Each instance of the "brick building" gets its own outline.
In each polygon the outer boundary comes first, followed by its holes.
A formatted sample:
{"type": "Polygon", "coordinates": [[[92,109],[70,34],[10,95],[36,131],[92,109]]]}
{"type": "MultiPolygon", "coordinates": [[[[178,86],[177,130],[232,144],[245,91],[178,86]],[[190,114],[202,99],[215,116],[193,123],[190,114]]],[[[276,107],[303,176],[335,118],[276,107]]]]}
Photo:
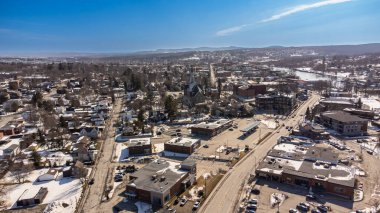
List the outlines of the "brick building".
{"type": "Polygon", "coordinates": [[[135,138],[129,140],[128,145],[129,155],[148,155],[152,154],[152,147],[150,138],[135,138]]]}
{"type": "Polygon", "coordinates": [[[192,160],[187,160],[180,164],[180,163],[162,160],[156,160],[130,175],[130,181],[127,185],[125,193],[129,199],[136,199],[152,204],[154,210],[162,207],[170,201],[172,197],[179,195],[192,185],[195,181],[196,175],[195,173],[196,169],[196,163],[192,160]]]}
{"type": "Polygon", "coordinates": [[[359,117],[342,111],[329,111],[322,113],[318,116],[315,117],[315,120],[326,127],[334,130],[343,135],[348,136],[354,136],[365,135],[367,132],[368,124],[368,120],[359,117]]]}
{"type": "Polygon", "coordinates": [[[260,84],[254,84],[242,85],[238,84],[233,86],[233,94],[238,97],[245,99],[254,99],[257,95],[261,94],[262,95],[266,93],[266,85],[260,84]]]}
{"type": "Polygon", "coordinates": [[[256,96],[255,103],[258,110],[266,111],[270,113],[284,114],[288,114],[293,110],[297,103],[296,96],[294,95],[277,94],[275,95],[260,95],[256,96]]]}
{"type": "Polygon", "coordinates": [[[191,133],[193,134],[202,135],[207,137],[211,137],[215,136],[220,133],[229,128],[232,126],[233,121],[228,119],[220,119],[218,120],[213,122],[207,123],[202,123],[195,125],[191,127],[191,133]]]}
{"type": "Polygon", "coordinates": [[[189,155],[193,153],[201,144],[201,140],[197,139],[187,138],[177,137],[175,138],[174,138],[164,144],[164,150],[167,151],[178,153],[188,154],[189,155]]]}

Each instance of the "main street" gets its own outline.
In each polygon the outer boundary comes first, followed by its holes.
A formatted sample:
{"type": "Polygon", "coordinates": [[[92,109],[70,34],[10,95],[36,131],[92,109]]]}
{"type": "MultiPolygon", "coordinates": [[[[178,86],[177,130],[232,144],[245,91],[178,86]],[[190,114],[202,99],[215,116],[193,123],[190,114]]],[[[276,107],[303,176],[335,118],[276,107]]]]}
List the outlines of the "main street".
{"type": "MultiPolygon", "coordinates": [[[[284,127],[280,127],[279,131],[275,131],[262,142],[253,149],[251,153],[239,162],[230,170],[226,174],[200,208],[199,212],[211,213],[216,212],[233,212],[233,209],[240,196],[240,190],[242,185],[260,161],[260,160],[264,158],[269,150],[276,144],[277,140],[280,136],[288,135],[290,133],[284,127]]],[[[284,122],[285,125],[295,127],[305,113],[308,107],[310,107],[316,103],[319,99],[319,95],[314,94],[288,117],[284,122]]]]}
{"type": "Polygon", "coordinates": [[[105,140],[103,141],[102,150],[99,154],[100,156],[93,169],[92,176],[95,180],[94,184],[90,186],[89,191],[84,193],[84,202],[80,203],[78,209],[80,210],[77,212],[83,212],[87,213],[92,212],[98,212],[97,209],[102,201],[104,191],[106,186],[107,176],[109,173],[109,168],[113,165],[111,164],[112,158],[111,160],[114,147],[114,137],[115,129],[113,125],[119,118],[119,114],[122,108],[123,102],[121,98],[117,98],[113,109],[112,116],[109,123],[107,123],[108,126],[104,132],[105,136],[105,140]]]}

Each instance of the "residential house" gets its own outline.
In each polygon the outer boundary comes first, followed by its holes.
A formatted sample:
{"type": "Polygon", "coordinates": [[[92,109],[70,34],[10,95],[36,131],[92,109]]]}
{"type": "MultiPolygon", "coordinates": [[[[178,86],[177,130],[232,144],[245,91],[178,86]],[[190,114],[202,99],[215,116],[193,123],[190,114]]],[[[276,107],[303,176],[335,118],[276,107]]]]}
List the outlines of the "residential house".
{"type": "Polygon", "coordinates": [[[44,174],[40,175],[37,179],[38,182],[47,181],[55,180],[58,177],[59,171],[60,170],[52,168],[50,169],[44,174]]]}

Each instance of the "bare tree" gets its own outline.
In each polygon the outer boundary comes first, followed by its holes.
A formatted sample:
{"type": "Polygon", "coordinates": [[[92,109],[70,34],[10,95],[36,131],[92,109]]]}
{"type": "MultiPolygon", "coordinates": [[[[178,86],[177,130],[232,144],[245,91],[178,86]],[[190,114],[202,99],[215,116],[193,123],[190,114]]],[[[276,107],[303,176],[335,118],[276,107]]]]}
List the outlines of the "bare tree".
{"type": "Polygon", "coordinates": [[[17,183],[21,183],[25,182],[26,178],[30,173],[33,169],[33,168],[31,164],[27,164],[19,163],[18,164],[14,164],[11,168],[10,171],[14,178],[17,182],[17,183]]]}
{"type": "Polygon", "coordinates": [[[7,203],[7,200],[5,196],[6,196],[7,192],[6,186],[4,185],[0,185],[0,208],[5,207],[7,203]]]}
{"type": "Polygon", "coordinates": [[[88,170],[86,168],[82,167],[77,167],[75,173],[75,177],[79,179],[83,185],[83,183],[84,183],[87,176],[88,170]]]}

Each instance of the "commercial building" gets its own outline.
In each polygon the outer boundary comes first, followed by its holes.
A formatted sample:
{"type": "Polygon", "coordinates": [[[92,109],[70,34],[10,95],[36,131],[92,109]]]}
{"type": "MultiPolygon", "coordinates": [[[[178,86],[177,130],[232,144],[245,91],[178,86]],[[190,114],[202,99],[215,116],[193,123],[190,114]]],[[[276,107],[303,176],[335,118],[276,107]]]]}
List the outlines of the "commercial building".
{"type": "Polygon", "coordinates": [[[270,113],[285,114],[283,115],[288,114],[293,110],[297,103],[296,96],[292,94],[290,95],[280,94],[276,94],[278,95],[260,95],[256,96],[255,103],[258,110],[265,111],[270,113]]]}
{"type": "Polygon", "coordinates": [[[318,103],[321,105],[322,111],[329,111],[338,110],[342,110],[346,108],[356,108],[357,106],[353,99],[351,98],[327,98],[322,100],[318,103]]]}
{"type": "Polygon", "coordinates": [[[233,94],[237,97],[243,99],[254,99],[257,95],[262,94],[262,95],[266,93],[266,85],[260,84],[248,84],[240,85],[242,84],[238,84],[233,86],[233,94]]]}
{"type": "Polygon", "coordinates": [[[368,124],[368,120],[359,117],[342,111],[329,111],[327,112],[321,113],[320,115],[315,117],[315,120],[321,124],[328,128],[330,128],[343,135],[348,136],[356,136],[363,135],[367,133],[368,124]]]}
{"type": "Polygon", "coordinates": [[[135,138],[129,140],[128,145],[129,155],[148,155],[152,154],[152,147],[150,138],[135,138]]]}
{"type": "Polygon", "coordinates": [[[218,120],[213,122],[207,123],[203,123],[205,122],[192,126],[191,129],[191,133],[193,134],[202,135],[207,137],[211,137],[215,136],[220,133],[229,128],[232,126],[233,121],[228,119],[220,119],[218,120]]]}
{"type": "Polygon", "coordinates": [[[299,129],[297,130],[293,130],[292,133],[293,135],[305,137],[315,140],[325,140],[329,139],[330,135],[327,131],[326,133],[326,128],[318,124],[306,122],[304,122],[299,124],[299,129]]]}
{"type": "Polygon", "coordinates": [[[347,108],[343,109],[343,111],[353,115],[357,115],[358,116],[365,119],[374,119],[376,115],[374,111],[365,109],[350,108],[347,108]]]}
{"type": "Polygon", "coordinates": [[[197,139],[188,138],[176,137],[165,143],[164,144],[164,150],[167,151],[178,153],[188,154],[189,155],[193,153],[201,144],[201,140],[197,139]]]}
{"type": "Polygon", "coordinates": [[[351,200],[354,198],[355,180],[355,170],[350,167],[337,164],[338,158],[337,154],[331,151],[331,149],[312,147],[308,148],[303,146],[299,146],[291,144],[277,144],[274,149],[269,152],[267,157],[261,162],[255,172],[257,177],[263,178],[288,184],[303,186],[316,192],[324,192],[340,196],[351,200]]]}
{"type": "Polygon", "coordinates": [[[182,164],[174,162],[162,160],[156,160],[148,164],[134,173],[130,174],[130,181],[126,188],[126,194],[129,199],[136,199],[152,204],[153,208],[156,209],[162,207],[170,201],[172,197],[181,194],[195,182],[196,161],[188,159],[181,163],[182,164]]]}

